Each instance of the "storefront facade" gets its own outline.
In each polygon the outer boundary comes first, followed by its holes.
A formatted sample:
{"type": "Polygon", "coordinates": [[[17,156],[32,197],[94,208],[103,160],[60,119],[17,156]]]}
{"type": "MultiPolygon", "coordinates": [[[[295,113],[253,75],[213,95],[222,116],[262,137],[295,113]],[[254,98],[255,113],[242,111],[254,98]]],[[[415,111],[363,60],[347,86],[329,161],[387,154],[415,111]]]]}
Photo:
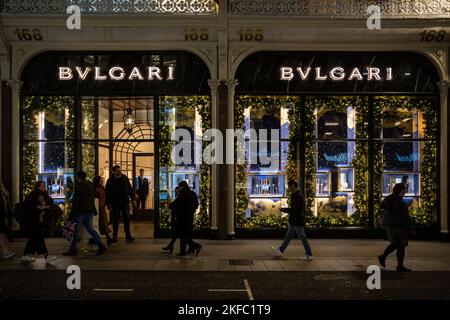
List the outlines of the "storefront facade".
{"type": "MultiPolygon", "coordinates": [[[[145,211],[140,213],[142,219],[147,215],[155,217],[155,234],[159,234],[159,229],[168,229],[170,225],[168,204],[175,196],[175,188],[179,181],[186,180],[199,196],[200,207],[197,215],[196,224],[198,228],[209,228],[210,196],[210,166],[190,164],[174,165],[170,154],[175,141],[171,135],[175,129],[183,128],[189,131],[193,141],[211,126],[211,103],[207,81],[210,77],[208,69],[202,61],[190,53],[182,52],[157,52],[45,52],[34,57],[26,66],[22,74],[21,115],[21,158],[20,199],[31,192],[35,181],[44,181],[51,197],[68,214],[75,183],[74,173],[80,170],[86,171],[89,179],[99,176],[106,182],[114,165],[119,165],[136,190],[141,169],[149,183],[149,194],[145,201],[145,211]]],[[[147,233],[153,237],[153,229],[147,233]]]]}
{"type": "Polygon", "coordinates": [[[14,201],[20,201],[35,178],[46,179],[50,191],[64,205],[73,173],[80,169],[107,179],[113,164],[120,164],[132,183],[141,167],[152,184],[152,194],[146,201],[155,214],[155,236],[163,236],[168,226],[167,202],[173,197],[173,185],[185,178],[200,196],[201,208],[197,215],[197,227],[214,237],[225,238],[282,234],[287,219],[278,211],[287,201],[286,184],[289,179],[299,180],[308,200],[308,224],[311,230],[321,230],[321,235],[340,233],[352,237],[356,227],[362,236],[376,230],[380,202],[397,182],[408,183],[407,201],[416,223],[436,236],[448,234],[448,132],[449,46],[447,40],[430,42],[420,40],[422,31],[434,30],[436,36],[450,26],[444,8],[406,11],[395,6],[386,7],[388,17],[381,30],[367,30],[366,11],[358,7],[339,11],[331,4],[282,11],[288,1],[280,0],[270,7],[247,0],[210,1],[187,1],[188,6],[169,9],[158,0],[160,6],[139,11],[137,6],[109,11],[82,3],[82,30],[68,30],[65,25],[65,12],[53,7],[4,6],[2,15],[5,38],[0,49],[2,84],[1,177],[11,190],[14,201]],[[168,152],[175,143],[170,137],[175,128],[185,128],[198,138],[209,128],[228,129],[280,129],[278,165],[268,168],[259,163],[249,165],[222,164],[173,166],[168,152]],[[116,13],[124,14],[131,19],[118,19],[116,13]],[[344,16],[349,9],[354,19],[344,16]],[[132,122],[127,130],[125,118],[132,122]]]}
{"type": "MultiPolygon", "coordinates": [[[[417,227],[435,227],[438,222],[438,193],[439,184],[438,169],[439,147],[438,134],[439,130],[438,75],[432,63],[418,54],[389,52],[260,52],[247,57],[238,68],[234,118],[237,128],[260,130],[280,130],[278,150],[267,149],[269,154],[277,154],[275,166],[257,163],[236,166],[237,203],[236,212],[237,227],[243,229],[282,228],[287,226],[287,218],[280,215],[280,209],[287,201],[285,186],[288,180],[299,181],[307,199],[307,226],[317,229],[343,227],[379,228],[380,204],[383,198],[390,194],[395,183],[405,183],[407,187],[405,199],[417,227]]],[[[246,141],[247,162],[254,152],[258,153],[260,146],[253,151],[249,137],[246,141]]]]}

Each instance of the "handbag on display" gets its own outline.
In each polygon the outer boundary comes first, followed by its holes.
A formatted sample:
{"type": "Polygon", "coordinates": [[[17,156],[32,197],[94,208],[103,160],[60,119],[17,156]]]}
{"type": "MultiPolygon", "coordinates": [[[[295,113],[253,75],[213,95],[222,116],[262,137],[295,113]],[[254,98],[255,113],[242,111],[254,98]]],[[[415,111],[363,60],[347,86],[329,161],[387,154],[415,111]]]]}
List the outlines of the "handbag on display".
{"type": "Polygon", "coordinates": [[[70,242],[73,240],[74,235],[77,230],[77,222],[76,222],[72,220],[65,220],[63,232],[62,234],[64,239],[70,242]]]}

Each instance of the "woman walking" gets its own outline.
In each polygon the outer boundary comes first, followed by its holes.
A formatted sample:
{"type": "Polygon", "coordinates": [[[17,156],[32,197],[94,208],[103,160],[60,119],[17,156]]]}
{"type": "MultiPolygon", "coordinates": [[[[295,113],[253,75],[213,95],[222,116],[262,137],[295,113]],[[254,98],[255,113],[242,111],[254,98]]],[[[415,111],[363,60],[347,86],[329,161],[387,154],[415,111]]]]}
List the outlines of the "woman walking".
{"type": "Polygon", "coordinates": [[[99,230],[101,235],[105,235],[107,240],[107,244],[109,245],[113,243],[117,242],[117,240],[112,239],[110,235],[111,230],[108,225],[108,218],[106,210],[106,202],[105,189],[103,183],[103,178],[100,176],[96,176],[93,181],[94,190],[95,194],[95,198],[98,199],[99,223],[99,230]]]}
{"type": "Polygon", "coordinates": [[[381,205],[384,217],[384,225],[387,237],[390,243],[386,248],[383,254],[378,257],[380,265],[385,268],[386,266],[386,259],[389,254],[396,251],[397,262],[397,266],[396,270],[399,272],[410,272],[411,269],[404,267],[404,261],[406,248],[408,245],[408,233],[414,233],[414,229],[409,214],[407,205],[403,200],[406,190],[405,185],[401,183],[394,185],[393,193],[386,197],[383,201],[381,205]]]}
{"type": "Polygon", "coordinates": [[[45,243],[45,229],[46,229],[44,217],[53,204],[53,199],[48,194],[45,183],[42,181],[37,181],[35,184],[34,189],[25,199],[24,205],[28,215],[27,218],[27,225],[29,234],[27,243],[24,250],[22,260],[24,262],[33,262],[36,260],[31,255],[36,254],[43,255],[46,260],[46,264],[56,260],[56,257],[48,255],[48,250],[45,243]]]}

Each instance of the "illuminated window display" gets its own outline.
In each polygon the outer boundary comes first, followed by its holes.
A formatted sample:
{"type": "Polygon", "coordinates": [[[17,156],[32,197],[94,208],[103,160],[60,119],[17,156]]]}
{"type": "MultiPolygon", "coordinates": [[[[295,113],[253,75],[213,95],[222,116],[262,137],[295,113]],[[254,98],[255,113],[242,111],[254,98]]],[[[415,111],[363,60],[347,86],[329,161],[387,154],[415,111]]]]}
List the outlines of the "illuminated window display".
{"type": "MultiPolygon", "coordinates": [[[[322,228],[337,226],[357,226],[375,228],[380,211],[380,203],[392,190],[394,183],[405,183],[407,190],[405,201],[410,205],[410,213],[416,224],[429,226],[436,222],[438,192],[437,157],[438,153],[437,88],[439,77],[432,63],[424,57],[412,53],[322,52],[281,52],[268,51],[254,53],[243,60],[236,72],[237,85],[234,114],[235,128],[242,129],[263,126],[270,128],[280,128],[280,163],[279,172],[265,172],[261,164],[245,165],[236,165],[236,221],[238,228],[249,229],[284,228],[288,220],[280,214],[278,198],[264,192],[277,174],[283,175],[285,184],[289,179],[297,179],[306,196],[307,227],[322,228]],[[263,194],[259,194],[262,185],[263,194]]],[[[288,197],[285,186],[283,200],[288,197]]]]}
{"type": "MultiPolygon", "coordinates": [[[[195,221],[198,228],[209,228],[211,171],[209,166],[189,163],[173,166],[170,162],[172,141],[170,133],[175,129],[185,129],[194,137],[200,138],[211,125],[210,89],[206,81],[210,78],[208,68],[199,58],[192,54],[184,52],[102,52],[97,54],[82,52],[44,52],[34,57],[24,69],[22,92],[22,135],[21,194],[22,198],[31,191],[36,180],[44,180],[50,195],[68,213],[75,185],[74,173],[80,170],[86,171],[90,181],[98,174],[106,181],[110,176],[112,166],[118,164],[135,189],[140,169],[144,169],[144,176],[149,182],[149,193],[146,199],[145,210],[136,210],[139,217],[146,219],[155,216],[155,237],[170,226],[170,215],[167,210],[167,204],[175,197],[174,188],[181,181],[185,179],[198,196],[200,205],[195,221]]],[[[196,156],[198,151],[192,148],[191,157],[196,156]]]]}
{"type": "Polygon", "coordinates": [[[70,198],[73,187],[74,161],[74,145],[73,141],[74,135],[74,128],[73,101],[72,97],[54,97],[32,96],[24,99],[23,106],[23,193],[27,194],[33,190],[34,181],[40,180],[45,182],[49,194],[55,199],[56,203],[63,204],[66,198],[70,198]]]}
{"type": "MultiPolygon", "coordinates": [[[[204,132],[211,127],[210,105],[210,101],[209,97],[203,96],[187,97],[171,96],[163,96],[160,101],[160,153],[159,159],[160,165],[160,179],[159,183],[161,224],[169,225],[170,210],[168,208],[169,202],[175,198],[175,189],[180,181],[186,181],[191,188],[198,195],[200,206],[197,212],[196,221],[197,227],[205,227],[209,222],[210,190],[210,167],[206,164],[195,164],[194,161],[202,150],[197,150],[195,142],[201,141],[204,132]],[[175,129],[185,129],[190,134],[192,143],[188,157],[191,161],[174,165],[172,157],[172,148],[178,141],[172,140],[172,134],[175,129]]],[[[184,159],[183,154],[180,154],[181,159],[184,159]]]]}
{"type": "Polygon", "coordinates": [[[391,100],[381,97],[375,100],[377,106],[382,114],[382,130],[378,133],[385,141],[382,147],[383,157],[382,190],[381,199],[389,194],[396,183],[404,183],[407,189],[405,199],[413,216],[424,223],[431,223],[433,218],[429,214],[436,206],[436,178],[435,174],[436,166],[436,113],[432,108],[428,99],[411,99],[407,97],[397,97],[391,100]]]}

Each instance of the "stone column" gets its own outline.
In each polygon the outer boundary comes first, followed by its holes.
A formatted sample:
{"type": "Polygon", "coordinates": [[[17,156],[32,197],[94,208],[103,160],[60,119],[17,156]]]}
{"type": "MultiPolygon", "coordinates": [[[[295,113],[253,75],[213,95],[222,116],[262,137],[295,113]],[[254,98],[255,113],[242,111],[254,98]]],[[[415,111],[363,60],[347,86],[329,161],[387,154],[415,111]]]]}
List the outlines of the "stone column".
{"type": "Polygon", "coordinates": [[[447,237],[449,232],[448,229],[448,167],[448,133],[448,94],[450,83],[449,81],[440,81],[438,84],[440,95],[440,166],[440,170],[439,174],[440,178],[440,228],[441,234],[445,237],[447,237]]]}
{"type": "MultiPolygon", "coordinates": [[[[234,239],[235,235],[234,227],[235,221],[235,168],[234,164],[227,164],[228,180],[227,179],[229,193],[228,191],[227,222],[227,233],[228,239],[234,239]]],[[[227,94],[228,106],[228,110],[227,129],[234,129],[234,108],[235,88],[239,82],[235,79],[230,79],[226,81],[228,96],[227,94]]]]}
{"type": "MultiPolygon", "coordinates": [[[[211,235],[214,239],[218,237],[218,228],[219,206],[218,197],[219,187],[218,174],[219,176],[218,168],[218,164],[213,164],[211,170],[211,207],[210,205],[211,213],[211,235]]],[[[211,90],[211,128],[219,128],[218,119],[218,98],[219,100],[218,92],[218,88],[221,81],[214,79],[207,80],[211,90]]]]}
{"type": "Polygon", "coordinates": [[[20,97],[22,82],[18,80],[8,80],[8,85],[12,88],[11,105],[11,163],[12,161],[11,170],[11,179],[12,181],[11,198],[12,203],[14,204],[20,201],[19,197],[20,175],[20,97]]]}

